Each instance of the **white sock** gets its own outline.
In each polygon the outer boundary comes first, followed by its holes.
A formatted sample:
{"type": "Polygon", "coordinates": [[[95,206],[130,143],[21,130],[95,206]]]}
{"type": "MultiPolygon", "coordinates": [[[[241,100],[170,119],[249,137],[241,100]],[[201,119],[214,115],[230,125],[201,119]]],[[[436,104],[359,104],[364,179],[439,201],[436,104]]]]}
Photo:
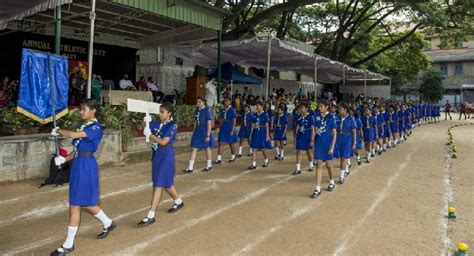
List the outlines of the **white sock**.
{"type": "Polygon", "coordinates": [[[207,160],[207,167],[212,167],[212,160],[207,160]]]}
{"type": "Polygon", "coordinates": [[[217,161],[221,161],[222,159],[221,155],[217,155],[217,161]]]}
{"type": "Polygon", "coordinates": [[[296,170],[299,171],[301,170],[301,164],[296,164],[296,170]]]}
{"type": "Polygon", "coordinates": [[[360,160],[360,155],[357,155],[357,160],[360,160]]]}
{"type": "Polygon", "coordinates": [[[269,159],[268,158],[264,160],[264,163],[267,164],[269,163],[269,159]]]}
{"type": "Polygon", "coordinates": [[[334,179],[331,179],[329,182],[329,184],[333,184],[334,186],[335,182],[334,179]]]}
{"type": "Polygon", "coordinates": [[[231,155],[231,160],[234,160],[235,159],[235,155],[231,155]]]}
{"type": "Polygon", "coordinates": [[[372,150],[372,155],[375,155],[375,149],[372,150]]]}
{"type": "Polygon", "coordinates": [[[347,161],[348,165],[351,165],[351,160],[350,157],[347,161]]]}
{"type": "Polygon", "coordinates": [[[316,190],[320,192],[321,191],[321,187],[320,186],[316,186],[316,190]]]}
{"type": "Polygon", "coordinates": [[[148,220],[149,219],[151,219],[155,218],[155,211],[152,211],[150,210],[147,215],[148,220]]]}
{"type": "Polygon", "coordinates": [[[194,163],[195,161],[194,160],[190,160],[189,163],[188,170],[193,170],[194,163]]]}
{"type": "Polygon", "coordinates": [[[240,146],[239,147],[238,153],[239,151],[239,153],[237,154],[242,155],[243,148],[244,147],[240,146]]]}
{"type": "Polygon", "coordinates": [[[174,203],[178,205],[182,204],[183,202],[182,198],[180,197],[178,197],[175,201],[174,199],[174,203]]]}
{"type": "Polygon", "coordinates": [[[280,156],[280,148],[279,147],[275,147],[276,152],[277,156],[280,156]]]}
{"type": "Polygon", "coordinates": [[[283,157],[284,157],[284,149],[281,149],[280,152],[280,156],[283,157]]]}
{"type": "Polygon", "coordinates": [[[252,148],[250,148],[249,153],[252,154],[253,152],[252,148]]]}
{"type": "Polygon", "coordinates": [[[340,172],[340,178],[342,178],[342,180],[345,176],[345,170],[341,169],[340,172]]]}
{"type": "Polygon", "coordinates": [[[63,247],[69,249],[73,247],[74,245],[74,243],[75,237],[77,233],[78,227],[68,226],[68,234],[66,239],[63,245],[63,247]]]}
{"type": "Polygon", "coordinates": [[[314,163],[311,161],[309,164],[309,168],[312,169],[314,168],[314,163]]]}
{"type": "Polygon", "coordinates": [[[256,167],[254,166],[256,166],[256,162],[253,161],[252,164],[252,166],[256,167]]]}
{"type": "Polygon", "coordinates": [[[97,218],[97,219],[101,221],[104,227],[104,228],[108,228],[112,223],[112,221],[101,209],[100,212],[97,214],[93,216],[97,218]]]}

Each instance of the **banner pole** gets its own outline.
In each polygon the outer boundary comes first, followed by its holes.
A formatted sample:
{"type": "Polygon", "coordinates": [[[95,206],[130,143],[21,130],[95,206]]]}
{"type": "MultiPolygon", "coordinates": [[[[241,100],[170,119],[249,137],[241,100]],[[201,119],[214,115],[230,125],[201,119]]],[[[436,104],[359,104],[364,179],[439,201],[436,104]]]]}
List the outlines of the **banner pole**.
{"type": "MultiPolygon", "coordinates": [[[[51,56],[49,52],[48,54],[48,70],[50,89],[50,97],[52,112],[53,126],[54,128],[57,127],[56,116],[55,97],[54,96],[54,88],[52,72],[51,67],[51,56]]],[[[54,140],[55,146],[56,156],[59,156],[59,149],[58,136],[54,136],[54,140]]]]}
{"type": "Polygon", "coordinates": [[[90,23],[90,35],[89,42],[88,63],[88,72],[87,87],[87,91],[86,98],[91,98],[91,85],[93,61],[94,43],[94,39],[95,21],[96,15],[95,11],[96,7],[96,0],[92,0],[91,2],[90,23]]]}

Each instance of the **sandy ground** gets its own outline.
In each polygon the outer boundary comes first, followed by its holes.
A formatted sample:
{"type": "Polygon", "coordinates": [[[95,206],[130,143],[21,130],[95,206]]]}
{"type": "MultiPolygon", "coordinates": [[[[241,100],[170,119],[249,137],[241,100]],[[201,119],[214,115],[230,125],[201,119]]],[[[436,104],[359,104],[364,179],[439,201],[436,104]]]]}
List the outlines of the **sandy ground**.
{"type": "MultiPolygon", "coordinates": [[[[315,186],[314,172],[306,172],[296,177],[289,175],[294,169],[294,153],[291,146],[287,146],[286,159],[282,162],[271,161],[270,167],[246,172],[251,160],[245,157],[232,164],[224,163],[209,173],[197,172],[191,175],[182,175],[181,170],[187,166],[188,154],[177,154],[177,168],[176,187],[185,200],[185,207],[176,214],[165,213],[171,202],[166,195],[157,213],[158,222],[148,228],[137,228],[135,224],[146,215],[151,193],[150,162],[113,168],[104,168],[101,172],[102,207],[120,226],[105,240],[96,240],[95,235],[100,232],[101,226],[94,218],[84,213],[76,242],[75,255],[123,254],[157,255],[403,255],[445,255],[453,251],[455,244],[461,241],[474,247],[474,178],[472,166],[474,147],[474,126],[461,126],[453,130],[459,158],[451,159],[447,153],[447,127],[452,124],[465,124],[463,120],[427,125],[417,128],[408,141],[375,158],[372,163],[354,167],[345,184],[337,186],[334,192],[324,191],[318,199],[308,198],[315,186]],[[448,222],[445,216],[448,205],[458,208],[458,219],[448,222]]],[[[46,255],[61,245],[66,235],[67,219],[67,187],[37,189],[40,179],[0,185],[0,254],[46,255]]],[[[195,169],[205,167],[204,153],[200,153],[195,169]]],[[[327,186],[328,178],[325,172],[323,188],[327,186]]]]}

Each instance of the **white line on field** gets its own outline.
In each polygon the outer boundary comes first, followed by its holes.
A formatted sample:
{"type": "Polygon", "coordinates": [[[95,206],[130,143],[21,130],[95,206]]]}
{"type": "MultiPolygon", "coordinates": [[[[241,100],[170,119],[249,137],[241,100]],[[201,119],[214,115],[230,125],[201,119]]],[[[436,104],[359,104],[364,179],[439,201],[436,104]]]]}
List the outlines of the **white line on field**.
{"type": "MultiPolygon", "coordinates": [[[[352,225],[350,229],[343,234],[338,243],[338,245],[332,254],[333,255],[341,255],[345,253],[345,251],[355,242],[349,243],[350,238],[356,233],[359,228],[363,226],[365,222],[374,212],[377,207],[387,196],[390,192],[390,189],[394,182],[398,177],[402,171],[406,168],[407,164],[411,158],[411,156],[419,146],[411,151],[407,156],[406,160],[401,164],[397,172],[390,177],[385,187],[377,196],[370,207],[359,221],[354,225],[352,225]]],[[[427,136],[426,132],[421,141],[427,136]]]]}
{"type": "Polygon", "coordinates": [[[201,216],[187,221],[178,228],[171,230],[167,232],[151,238],[118,252],[113,254],[120,255],[126,255],[135,254],[140,252],[145,249],[150,245],[157,242],[162,239],[166,237],[180,232],[198,224],[213,218],[230,209],[248,202],[257,198],[264,194],[268,190],[273,187],[289,180],[296,176],[289,176],[289,177],[274,183],[256,191],[247,194],[246,196],[235,202],[227,205],[216,210],[207,213],[201,216]]]}
{"type": "Polygon", "coordinates": [[[298,210],[293,211],[292,215],[283,219],[279,220],[274,226],[266,230],[259,235],[251,242],[246,245],[240,250],[233,254],[235,256],[241,255],[247,253],[251,251],[259,244],[265,240],[273,234],[283,228],[287,224],[300,216],[305,214],[318,208],[322,203],[321,201],[317,201],[316,203],[306,207],[298,208],[300,206],[294,206],[298,210]]]}
{"type": "Polygon", "coordinates": [[[448,230],[449,230],[448,223],[449,220],[446,217],[446,211],[450,204],[453,200],[453,192],[450,179],[450,172],[452,163],[451,156],[448,151],[448,148],[446,147],[445,161],[444,176],[444,188],[445,188],[443,209],[441,209],[441,215],[440,213],[441,218],[440,220],[442,235],[443,250],[441,255],[451,255],[450,249],[452,246],[452,241],[449,237],[448,230]]]}
{"type": "MultiPolygon", "coordinates": [[[[54,236],[38,241],[16,248],[11,249],[7,252],[1,252],[0,250],[0,255],[8,254],[10,255],[21,254],[35,249],[45,245],[59,240],[64,238],[64,235],[57,235],[59,236],[54,236]]],[[[210,190],[217,189],[218,186],[215,180],[210,187],[209,185],[203,186],[199,186],[188,191],[182,194],[182,197],[188,197],[200,194],[210,190]]],[[[148,206],[129,212],[124,213],[117,216],[113,217],[114,221],[118,221],[120,220],[141,212],[145,212],[150,207],[148,206]]],[[[217,182],[225,184],[229,183],[236,180],[236,178],[240,177],[252,171],[246,171],[235,175],[231,176],[225,179],[222,179],[217,182]]],[[[88,225],[80,228],[81,231],[87,231],[97,227],[97,225],[88,225]]],[[[162,203],[172,202],[170,198],[161,202],[162,203]]],[[[61,206],[66,208],[67,206],[61,206]]],[[[150,188],[152,187],[148,185],[150,188]]]]}

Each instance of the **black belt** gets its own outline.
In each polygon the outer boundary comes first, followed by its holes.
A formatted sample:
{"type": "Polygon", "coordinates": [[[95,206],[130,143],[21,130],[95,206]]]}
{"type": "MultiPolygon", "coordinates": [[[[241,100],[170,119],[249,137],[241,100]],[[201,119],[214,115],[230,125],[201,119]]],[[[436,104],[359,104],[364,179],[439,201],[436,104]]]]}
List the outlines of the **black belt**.
{"type": "Polygon", "coordinates": [[[94,156],[94,152],[77,152],[76,155],[79,156],[94,156]]]}

